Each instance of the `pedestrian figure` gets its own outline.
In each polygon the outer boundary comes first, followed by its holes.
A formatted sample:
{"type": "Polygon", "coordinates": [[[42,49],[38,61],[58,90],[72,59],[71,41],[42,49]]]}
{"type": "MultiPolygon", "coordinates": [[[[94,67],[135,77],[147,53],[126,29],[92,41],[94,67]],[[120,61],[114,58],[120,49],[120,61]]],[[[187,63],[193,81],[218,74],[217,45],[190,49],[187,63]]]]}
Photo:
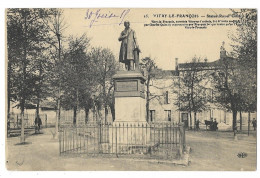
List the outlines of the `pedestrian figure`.
{"type": "Polygon", "coordinates": [[[210,130],[213,131],[214,129],[214,122],[212,116],[210,119],[210,130]]]}
{"type": "MultiPolygon", "coordinates": [[[[214,131],[218,130],[218,126],[217,128],[218,122],[216,121],[216,117],[213,122],[212,120],[211,129],[212,130],[214,131]]],[[[212,119],[213,121],[213,118],[212,119]]]]}
{"type": "Polygon", "coordinates": [[[198,120],[197,119],[195,124],[196,126],[196,130],[199,130],[200,129],[199,125],[200,121],[198,120]]]}
{"type": "Polygon", "coordinates": [[[257,123],[255,118],[254,117],[252,123],[254,130],[255,131],[257,127],[257,123]]]}
{"type": "Polygon", "coordinates": [[[218,126],[217,128],[218,122],[216,121],[216,117],[214,120],[214,129],[215,131],[218,130],[218,126]]]}
{"type": "Polygon", "coordinates": [[[40,129],[40,128],[42,124],[41,118],[38,116],[35,118],[35,132],[38,131],[39,133],[40,129]]]}

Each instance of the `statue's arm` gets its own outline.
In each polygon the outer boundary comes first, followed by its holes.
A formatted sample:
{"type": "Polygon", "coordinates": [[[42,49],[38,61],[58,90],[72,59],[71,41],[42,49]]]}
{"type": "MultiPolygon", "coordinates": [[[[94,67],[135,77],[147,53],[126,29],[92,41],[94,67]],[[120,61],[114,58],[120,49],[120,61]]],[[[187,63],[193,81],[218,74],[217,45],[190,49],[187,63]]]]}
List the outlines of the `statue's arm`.
{"type": "Polygon", "coordinates": [[[141,51],[138,44],[137,39],[137,37],[135,31],[133,31],[133,36],[136,47],[139,51],[141,51]]]}
{"type": "Polygon", "coordinates": [[[121,36],[117,39],[120,41],[121,41],[127,37],[127,34],[126,36],[123,32],[119,35],[121,36]]]}

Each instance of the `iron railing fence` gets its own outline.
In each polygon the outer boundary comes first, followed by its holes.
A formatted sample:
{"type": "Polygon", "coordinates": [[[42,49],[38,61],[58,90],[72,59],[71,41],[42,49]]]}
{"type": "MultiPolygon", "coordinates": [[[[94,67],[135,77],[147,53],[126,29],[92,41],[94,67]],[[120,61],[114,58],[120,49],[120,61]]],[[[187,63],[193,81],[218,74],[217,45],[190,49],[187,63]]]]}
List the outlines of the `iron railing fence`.
{"type": "Polygon", "coordinates": [[[74,154],[83,154],[91,156],[104,155],[114,155],[118,156],[129,155],[140,157],[145,157],[169,159],[177,156],[177,153],[182,153],[185,146],[185,131],[182,125],[171,123],[117,123],[90,123],[83,125],[75,125],[65,124],[60,126],[59,149],[61,155],[74,154]]]}
{"type": "MultiPolygon", "coordinates": [[[[21,117],[22,119],[20,112],[19,114],[15,113],[8,115],[7,122],[8,128],[13,129],[20,129],[21,127],[21,117]]],[[[35,121],[36,115],[34,114],[24,114],[24,126],[25,128],[34,127],[35,125],[35,121]]],[[[42,123],[42,127],[47,127],[47,114],[39,114],[39,116],[41,119],[42,123]]]]}
{"type": "MultiPolygon", "coordinates": [[[[8,115],[7,122],[7,137],[13,136],[17,136],[21,135],[22,116],[21,114],[18,114],[12,113],[8,115]]],[[[24,131],[27,136],[30,132],[35,130],[35,114],[24,114],[24,125],[25,131],[24,131]]],[[[42,121],[42,123],[41,127],[43,127],[47,128],[48,126],[47,119],[47,115],[45,114],[41,114],[39,115],[42,121]]]]}

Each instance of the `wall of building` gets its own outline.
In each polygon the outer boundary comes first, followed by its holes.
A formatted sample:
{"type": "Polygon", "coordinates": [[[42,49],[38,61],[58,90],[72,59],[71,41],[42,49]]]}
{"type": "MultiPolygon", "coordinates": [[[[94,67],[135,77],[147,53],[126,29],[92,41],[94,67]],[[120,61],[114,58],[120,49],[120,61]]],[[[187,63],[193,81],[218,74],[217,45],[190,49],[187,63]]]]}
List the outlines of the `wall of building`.
{"type": "Polygon", "coordinates": [[[155,79],[151,82],[150,91],[152,95],[151,98],[153,98],[150,102],[150,110],[154,110],[155,112],[155,122],[164,122],[168,121],[168,117],[166,113],[166,111],[170,111],[171,113],[171,122],[179,122],[179,112],[177,106],[175,105],[177,96],[173,93],[174,85],[174,79],[172,78],[165,78],[163,79],[155,79]],[[168,102],[165,102],[166,92],[168,92],[168,102]]]}

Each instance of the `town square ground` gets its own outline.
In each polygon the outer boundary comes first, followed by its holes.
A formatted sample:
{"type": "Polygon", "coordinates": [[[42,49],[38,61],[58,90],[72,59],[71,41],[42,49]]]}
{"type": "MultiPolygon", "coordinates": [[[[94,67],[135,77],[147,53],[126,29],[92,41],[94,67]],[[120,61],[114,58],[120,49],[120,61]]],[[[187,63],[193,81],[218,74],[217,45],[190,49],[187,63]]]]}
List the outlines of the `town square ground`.
{"type": "Polygon", "coordinates": [[[187,166],[179,165],[175,165],[167,163],[160,163],[153,161],[125,158],[120,158],[86,157],[86,155],[62,156],[59,155],[59,141],[52,138],[51,129],[52,128],[42,129],[42,134],[32,135],[28,136],[26,140],[29,144],[19,145],[19,137],[15,137],[7,138],[6,145],[7,149],[6,160],[6,168],[9,170],[33,170],[37,171],[50,170],[76,170],[80,171],[87,170],[109,170],[134,171],[138,170],[147,171],[156,171],[154,170],[163,171],[167,170],[170,171],[192,171],[200,171],[198,170],[219,171],[221,170],[226,171],[252,171],[256,170],[256,162],[257,158],[256,153],[256,132],[252,131],[250,135],[244,134],[239,134],[235,140],[232,132],[224,132],[219,131],[215,132],[211,131],[186,131],[186,143],[191,147],[190,158],[190,164],[187,166]],[[241,153],[245,155],[241,157],[241,153]]]}

